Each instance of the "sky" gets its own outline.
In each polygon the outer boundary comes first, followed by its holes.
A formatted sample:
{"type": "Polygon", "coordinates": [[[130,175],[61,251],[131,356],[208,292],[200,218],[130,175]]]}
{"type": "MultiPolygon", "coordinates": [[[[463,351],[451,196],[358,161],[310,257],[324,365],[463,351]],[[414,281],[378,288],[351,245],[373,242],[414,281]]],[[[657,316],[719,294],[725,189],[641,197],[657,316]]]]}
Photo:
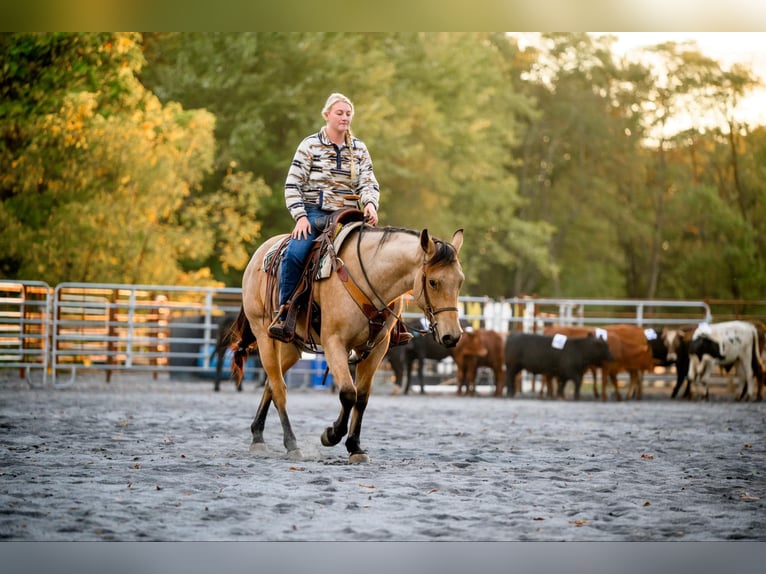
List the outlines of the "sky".
{"type": "MultiPolygon", "coordinates": [[[[699,51],[721,63],[725,70],[735,64],[749,65],[754,73],[766,84],[766,32],[593,32],[594,35],[608,34],[619,38],[613,49],[619,54],[629,56],[631,51],[670,41],[676,42],[695,41],[699,47],[699,51]]],[[[766,125],[766,87],[763,87],[742,101],[738,107],[735,117],[741,121],[745,120],[755,124],[766,125]]],[[[520,33],[532,39],[536,33],[520,33]]]]}
{"type": "MultiPolygon", "coordinates": [[[[609,33],[618,37],[615,49],[627,52],[633,49],[654,45],[668,41],[680,42],[690,40],[695,41],[700,48],[700,52],[720,62],[725,70],[735,64],[748,64],[754,73],[766,84],[766,33],[760,32],[629,32],[627,33],[609,33]]],[[[739,119],[746,119],[766,126],[766,86],[745,99],[738,108],[740,114],[739,119]]]]}

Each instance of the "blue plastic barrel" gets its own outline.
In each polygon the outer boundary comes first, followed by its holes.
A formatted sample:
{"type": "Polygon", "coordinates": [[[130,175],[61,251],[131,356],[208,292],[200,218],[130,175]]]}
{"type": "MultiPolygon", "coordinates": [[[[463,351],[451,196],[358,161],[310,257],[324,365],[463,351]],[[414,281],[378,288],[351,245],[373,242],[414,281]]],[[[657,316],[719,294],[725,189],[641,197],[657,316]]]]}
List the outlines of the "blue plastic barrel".
{"type": "Polygon", "coordinates": [[[312,388],[328,388],[332,386],[332,375],[328,372],[326,380],[324,379],[325,371],[327,368],[327,363],[323,355],[317,353],[312,361],[312,369],[311,384],[312,388]]]}

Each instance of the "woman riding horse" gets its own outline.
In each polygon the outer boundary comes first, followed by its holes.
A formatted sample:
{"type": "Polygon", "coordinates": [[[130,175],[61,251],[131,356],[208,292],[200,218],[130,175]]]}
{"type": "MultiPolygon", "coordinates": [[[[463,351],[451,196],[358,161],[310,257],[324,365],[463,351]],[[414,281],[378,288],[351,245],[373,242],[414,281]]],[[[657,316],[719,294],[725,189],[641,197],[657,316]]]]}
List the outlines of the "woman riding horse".
{"type": "MultiPolygon", "coordinates": [[[[388,227],[378,228],[362,224],[351,233],[338,251],[333,264],[334,271],[329,277],[315,282],[311,295],[320,311],[318,321],[307,321],[305,308],[297,317],[296,340],[318,340],[339,391],[341,409],[336,421],[320,436],[324,446],[337,445],[348,432],[346,443],[350,462],[365,462],[370,460],[360,444],[362,420],[371,389],[374,374],[387,350],[391,331],[401,311],[402,295],[411,291],[416,305],[423,310],[437,341],[448,347],[455,346],[461,334],[458,312],[458,297],[464,278],[458,255],[463,239],[463,230],[456,231],[449,243],[433,238],[426,229],[419,232],[388,227]],[[348,361],[352,350],[360,359],[356,366],[356,380],[351,377],[348,361]]],[[[302,349],[299,344],[282,342],[267,335],[275,298],[274,282],[263,262],[272,248],[287,237],[283,235],[269,239],[256,250],[244,273],[242,290],[243,304],[235,326],[238,337],[232,368],[240,378],[248,348],[256,343],[267,378],[261,401],[251,428],[253,439],[251,450],[265,451],[263,432],[267,413],[273,401],[283,429],[283,441],[290,457],[302,457],[287,414],[285,372],[299,360],[302,349]]]]}

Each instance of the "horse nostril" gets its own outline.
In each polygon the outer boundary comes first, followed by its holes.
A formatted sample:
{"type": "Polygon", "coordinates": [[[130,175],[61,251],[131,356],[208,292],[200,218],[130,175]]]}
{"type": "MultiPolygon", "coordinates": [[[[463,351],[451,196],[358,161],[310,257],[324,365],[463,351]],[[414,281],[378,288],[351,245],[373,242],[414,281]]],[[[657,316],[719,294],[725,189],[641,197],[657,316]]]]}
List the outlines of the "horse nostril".
{"type": "Polygon", "coordinates": [[[459,335],[458,337],[454,337],[451,335],[445,335],[442,340],[442,343],[445,347],[450,348],[455,347],[459,339],[459,335]]]}

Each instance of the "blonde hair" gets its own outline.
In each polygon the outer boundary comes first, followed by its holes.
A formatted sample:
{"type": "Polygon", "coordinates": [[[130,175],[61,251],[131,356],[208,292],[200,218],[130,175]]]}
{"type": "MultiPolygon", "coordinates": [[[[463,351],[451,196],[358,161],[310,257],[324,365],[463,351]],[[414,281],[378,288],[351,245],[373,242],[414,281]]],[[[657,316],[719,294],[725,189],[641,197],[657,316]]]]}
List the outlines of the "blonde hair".
{"type": "Polygon", "coordinates": [[[338,102],[343,102],[347,104],[351,107],[351,112],[353,117],[354,111],[354,106],[350,99],[344,95],[338,92],[330,94],[322,110],[323,117],[325,113],[329,112],[333,105],[338,102]]]}
{"type": "MultiPolygon", "coordinates": [[[[350,99],[341,93],[337,92],[330,94],[322,110],[322,114],[323,118],[337,102],[343,102],[349,105],[351,109],[351,115],[352,119],[355,111],[354,105],[350,99]]],[[[354,160],[352,140],[353,136],[350,126],[349,127],[344,135],[346,145],[349,149],[350,155],[350,168],[352,183],[356,178],[357,174],[356,165],[354,160]]]]}

